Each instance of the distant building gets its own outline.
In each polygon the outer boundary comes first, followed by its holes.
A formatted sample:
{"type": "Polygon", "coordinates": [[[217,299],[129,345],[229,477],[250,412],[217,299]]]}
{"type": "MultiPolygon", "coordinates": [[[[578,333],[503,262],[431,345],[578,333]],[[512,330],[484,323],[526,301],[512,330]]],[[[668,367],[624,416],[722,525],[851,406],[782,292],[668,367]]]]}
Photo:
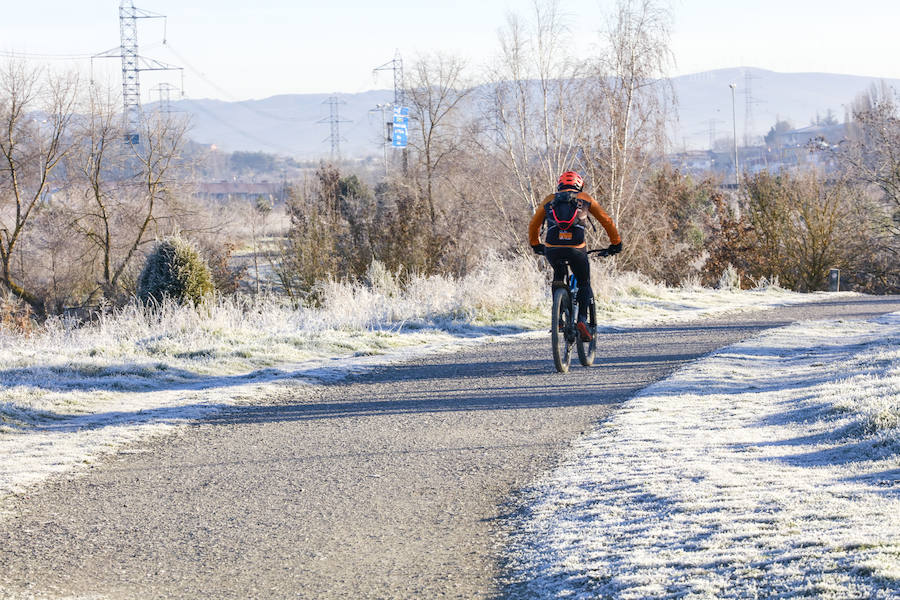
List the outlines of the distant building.
{"type": "Polygon", "coordinates": [[[672,167],[676,169],[682,173],[695,175],[707,173],[714,170],[715,160],[714,152],[702,150],[703,151],[687,151],[669,155],[669,161],[672,167]]]}
{"type": "Polygon", "coordinates": [[[776,136],[776,145],[784,147],[804,147],[817,140],[831,146],[837,145],[846,138],[847,127],[844,123],[839,125],[819,126],[814,125],[785,132],[776,136]]]}
{"type": "Polygon", "coordinates": [[[284,199],[284,184],[267,182],[252,183],[223,181],[221,182],[203,182],[198,184],[196,196],[203,199],[224,202],[238,200],[255,201],[259,198],[263,198],[273,204],[284,199]]]}

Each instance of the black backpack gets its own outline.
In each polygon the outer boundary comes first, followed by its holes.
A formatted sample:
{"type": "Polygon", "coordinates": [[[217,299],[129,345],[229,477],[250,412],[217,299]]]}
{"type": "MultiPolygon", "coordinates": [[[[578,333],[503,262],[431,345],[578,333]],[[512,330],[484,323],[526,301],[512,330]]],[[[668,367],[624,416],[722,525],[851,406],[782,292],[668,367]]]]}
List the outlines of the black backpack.
{"type": "Polygon", "coordinates": [[[562,191],[555,194],[553,200],[545,205],[547,227],[546,242],[551,245],[576,246],[580,245],[584,242],[585,236],[583,223],[579,222],[577,211],[583,202],[577,198],[577,192],[571,191],[562,191]]]}

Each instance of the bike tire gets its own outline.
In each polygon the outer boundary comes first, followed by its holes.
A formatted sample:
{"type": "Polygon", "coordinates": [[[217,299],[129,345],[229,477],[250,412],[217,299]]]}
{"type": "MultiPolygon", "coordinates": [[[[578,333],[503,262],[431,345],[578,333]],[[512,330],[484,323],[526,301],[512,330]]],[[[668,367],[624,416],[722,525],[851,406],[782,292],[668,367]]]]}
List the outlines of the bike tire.
{"type": "Polygon", "coordinates": [[[558,372],[564,373],[568,371],[571,358],[571,344],[569,340],[573,325],[571,300],[568,290],[564,288],[558,288],[554,290],[552,307],[551,328],[551,341],[554,364],[558,372]]]}
{"type": "Polygon", "coordinates": [[[596,329],[596,318],[595,307],[592,303],[589,307],[589,329],[591,333],[591,342],[583,342],[579,336],[577,340],[576,345],[579,361],[582,366],[588,367],[593,365],[595,359],[597,338],[596,329]]]}

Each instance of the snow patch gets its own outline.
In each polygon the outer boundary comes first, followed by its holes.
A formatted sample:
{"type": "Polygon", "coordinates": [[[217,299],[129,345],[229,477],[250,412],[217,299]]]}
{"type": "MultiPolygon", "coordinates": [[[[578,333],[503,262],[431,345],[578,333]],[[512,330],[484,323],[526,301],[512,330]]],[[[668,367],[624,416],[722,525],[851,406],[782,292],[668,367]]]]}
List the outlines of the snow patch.
{"type": "Polygon", "coordinates": [[[900,312],[871,321],[801,323],[776,330],[717,352],[643,391],[600,427],[577,442],[559,467],[529,492],[532,499],[512,525],[508,597],[575,598],[728,598],[812,596],[822,598],[896,598],[900,592],[900,367],[900,312]]]}

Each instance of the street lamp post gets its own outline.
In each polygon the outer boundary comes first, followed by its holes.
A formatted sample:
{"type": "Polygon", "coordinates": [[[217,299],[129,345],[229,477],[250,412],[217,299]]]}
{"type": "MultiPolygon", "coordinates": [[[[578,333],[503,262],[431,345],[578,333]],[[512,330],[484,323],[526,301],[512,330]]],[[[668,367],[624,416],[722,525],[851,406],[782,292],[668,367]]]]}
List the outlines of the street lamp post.
{"type": "Polygon", "coordinates": [[[390,137],[387,131],[387,126],[388,122],[386,120],[385,111],[394,108],[394,103],[382,103],[376,105],[375,110],[380,110],[381,114],[382,125],[385,129],[382,134],[383,157],[384,173],[386,179],[388,174],[387,163],[387,155],[386,148],[387,142],[390,138],[390,137]]]}
{"type": "Polygon", "coordinates": [[[735,98],[736,83],[730,83],[729,86],[731,88],[732,96],[733,129],[734,151],[734,159],[736,182],[737,189],[740,191],[740,184],[738,158],[738,149],[736,131],[736,121],[735,98]]]}

